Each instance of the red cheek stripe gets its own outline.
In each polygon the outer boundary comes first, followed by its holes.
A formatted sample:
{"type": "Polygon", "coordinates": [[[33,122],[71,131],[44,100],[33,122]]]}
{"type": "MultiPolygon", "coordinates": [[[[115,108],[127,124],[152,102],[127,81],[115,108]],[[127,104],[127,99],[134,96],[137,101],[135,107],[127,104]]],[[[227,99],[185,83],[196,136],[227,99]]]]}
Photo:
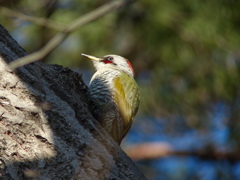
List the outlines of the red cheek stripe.
{"type": "Polygon", "coordinates": [[[104,60],[104,62],[105,64],[112,63],[112,61],[104,60]]]}

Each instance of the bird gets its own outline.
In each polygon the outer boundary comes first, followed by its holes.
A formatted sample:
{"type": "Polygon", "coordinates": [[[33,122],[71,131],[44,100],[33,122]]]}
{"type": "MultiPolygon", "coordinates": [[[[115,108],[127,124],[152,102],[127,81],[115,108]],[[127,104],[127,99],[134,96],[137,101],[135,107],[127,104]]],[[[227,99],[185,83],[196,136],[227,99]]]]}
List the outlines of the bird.
{"type": "Polygon", "coordinates": [[[87,93],[87,99],[89,106],[91,112],[95,118],[102,126],[113,138],[120,146],[122,140],[128,132],[132,124],[133,119],[138,111],[140,99],[139,89],[137,84],[134,78],[134,70],[129,60],[121,56],[112,54],[104,56],[100,58],[85,54],[81,54],[84,56],[92,60],[94,66],[96,70],[90,81],[87,93]]]}

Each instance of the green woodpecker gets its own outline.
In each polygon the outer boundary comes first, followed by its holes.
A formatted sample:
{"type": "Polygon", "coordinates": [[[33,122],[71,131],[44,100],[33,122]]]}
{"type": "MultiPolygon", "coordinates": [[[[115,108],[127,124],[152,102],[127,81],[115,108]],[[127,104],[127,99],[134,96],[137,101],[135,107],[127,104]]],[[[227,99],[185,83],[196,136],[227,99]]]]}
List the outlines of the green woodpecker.
{"type": "Polygon", "coordinates": [[[92,60],[94,66],[96,70],[96,72],[91,79],[88,90],[88,96],[89,106],[91,111],[93,115],[100,123],[104,127],[106,131],[110,133],[113,138],[120,144],[122,140],[125,136],[131,127],[132,121],[137,112],[139,105],[139,90],[137,85],[134,79],[134,71],[129,61],[121,56],[115,55],[107,55],[101,58],[96,57],[84,54],[82,55],[92,60]]]}

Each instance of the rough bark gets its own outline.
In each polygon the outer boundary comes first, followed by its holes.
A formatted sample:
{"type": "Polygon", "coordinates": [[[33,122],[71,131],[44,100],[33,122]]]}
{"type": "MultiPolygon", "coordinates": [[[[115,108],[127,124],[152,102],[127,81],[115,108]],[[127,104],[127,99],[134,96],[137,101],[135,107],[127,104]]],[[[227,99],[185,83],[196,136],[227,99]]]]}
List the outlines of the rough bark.
{"type": "Polygon", "coordinates": [[[43,63],[37,62],[19,68],[14,72],[9,69],[7,65],[10,61],[14,60],[27,54],[11,37],[4,28],[0,25],[0,127],[0,178],[5,179],[81,179],[87,180],[102,179],[134,179],[139,180],[145,178],[130,159],[103,129],[92,116],[87,106],[85,93],[87,88],[80,75],[66,68],[56,65],[48,65],[43,63]]]}

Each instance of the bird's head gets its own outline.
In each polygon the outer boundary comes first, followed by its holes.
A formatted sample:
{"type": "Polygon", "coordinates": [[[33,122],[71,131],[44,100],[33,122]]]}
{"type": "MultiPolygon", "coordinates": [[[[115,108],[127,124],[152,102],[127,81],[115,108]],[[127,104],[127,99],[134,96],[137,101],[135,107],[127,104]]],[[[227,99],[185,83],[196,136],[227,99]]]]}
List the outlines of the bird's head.
{"type": "Polygon", "coordinates": [[[95,67],[97,71],[102,68],[109,68],[121,70],[126,73],[132,76],[134,76],[134,71],[131,64],[128,60],[123,57],[116,55],[107,55],[100,58],[85,54],[81,54],[84,56],[92,60],[95,67]]]}

